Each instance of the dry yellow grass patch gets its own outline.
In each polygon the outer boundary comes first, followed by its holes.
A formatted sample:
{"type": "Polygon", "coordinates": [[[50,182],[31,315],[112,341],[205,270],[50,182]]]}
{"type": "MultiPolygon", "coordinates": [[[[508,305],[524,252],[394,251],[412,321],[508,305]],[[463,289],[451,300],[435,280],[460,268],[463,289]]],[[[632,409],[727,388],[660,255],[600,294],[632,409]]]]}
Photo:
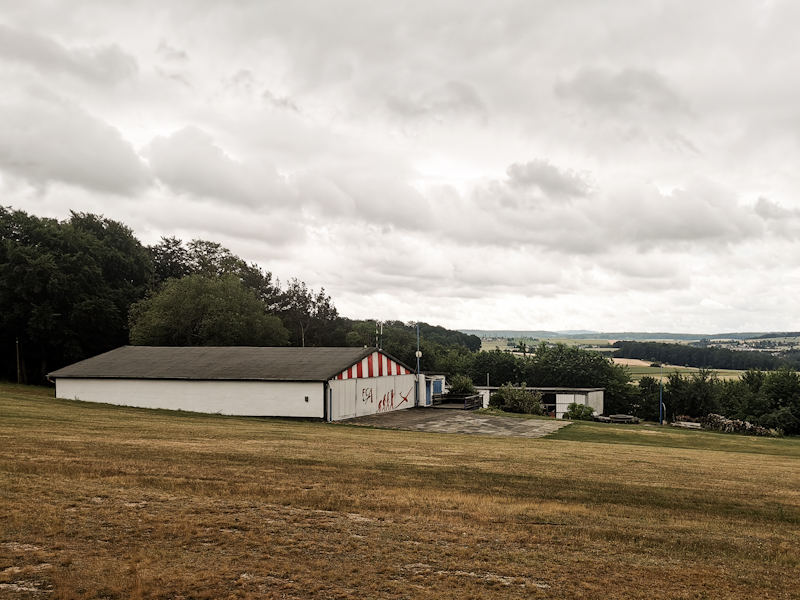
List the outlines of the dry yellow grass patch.
{"type": "Polygon", "coordinates": [[[797,597],[796,581],[800,580],[800,447],[784,440],[778,454],[551,440],[506,439],[378,430],[313,423],[234,418],[130,409],[53,400],[28,389],[5,386],[0,393],[0,597],[37,598],[709,598],[797,597]]]}

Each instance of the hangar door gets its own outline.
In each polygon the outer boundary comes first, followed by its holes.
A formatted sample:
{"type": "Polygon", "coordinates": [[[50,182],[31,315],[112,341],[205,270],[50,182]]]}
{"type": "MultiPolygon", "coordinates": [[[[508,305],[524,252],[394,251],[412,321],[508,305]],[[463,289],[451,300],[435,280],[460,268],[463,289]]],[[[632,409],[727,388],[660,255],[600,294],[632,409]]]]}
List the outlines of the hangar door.
{"type": "Polygon", "coordinates": [[[334,421],[361,416],[413,407],[415,402],[414,389],[416,379],[415,375],[397,375],[391,376],[337,380],[332,380],[328,382],[330,406],[330,419],[334,421]]]}

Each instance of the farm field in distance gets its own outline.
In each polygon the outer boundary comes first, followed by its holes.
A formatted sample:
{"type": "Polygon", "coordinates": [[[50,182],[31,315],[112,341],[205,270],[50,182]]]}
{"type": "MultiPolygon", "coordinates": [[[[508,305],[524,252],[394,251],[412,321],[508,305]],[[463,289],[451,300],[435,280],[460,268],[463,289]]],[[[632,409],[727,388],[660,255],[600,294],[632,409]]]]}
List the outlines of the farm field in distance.
{"type": "Polygon", "coordinates": [[[5,598],[550,598],[798,598],[800,559],[800,439],[751,438],[669,428],[575,423],[543,439],[500,438],[372,429],[348,425],[136,409],[53,399],[51,390],[0,383],[0,597],[5,598]]]}
{"type": "MultiPolygon", "coordinates": [[[[660,378],[662,371],[661,367],[652,367],[650,362],[636,359],[616,358],[612,358],[615,363],[624,365],[628,368],[632,380],[637,382],[644,376],[650,376],[656,379],[660,378]]],[[[686,376],[694,372],[698,372],[700,368],[669,365],[663,365],[663,374],[665,382],[668,375],[674,372],[680,373],[686,376]]],[[[745,372],[737,370],[712,369],[719,379],[737,379],[745,372]]]]}
{"type": "MultiPolygon", "coordinates": [[[[614,352],[616,348],[595,348],[591,346],[602,346],[613,342],[616,340],[592,339],[558,338],[547,339],[543,338],[537,341],[527,342],[533,348],[541,341],[556,344],[560,343],[569,346],[580,346],[609,355],[614,352]]],[[[623,364],[627,366],[634,382],[638,382],[643,376],[648,375],[659,379],[661,372],[660,367],[650,367],[651,362],[636,359],[612,358],[618,364],[623,364]]],[[[507,340],[503,339],[497,340],[487,340],[483,339],[481,350],[488,351],[497,348],[501,350],[510,350],[513,348],[507,345],[507,340]]],[[[663,373],[665,380],[669,373],[676,372],[687,375],[700,370],[695,367],[689,367],[674,365],[664,365],[663,373]]],[[[719,379],[738,379],[744,371],[724,369],[713,369],[719,379]]],[[[665,340],[672,343],[677,343],[673,340],[665,340]]],[[[515,352],[516,355],[521,356],[521,352],[515,352]]]]}
{"type": "MultiPolygon", "coordinates": [[[[615,340],[595,339],[559,338],[538,338],[535,340],[518,338],[518,341],[523,341],[533,349],[542,341],[552,344],[563,344],[569,346],[578,346],[585,347],[606,345],[615,340]]],[[[507,339],[503,338],[498,340],[482,339],[482,343],[481,350],[492,350],[496,348],[503,350],[513,348],[508,343],[507,339]]]]}

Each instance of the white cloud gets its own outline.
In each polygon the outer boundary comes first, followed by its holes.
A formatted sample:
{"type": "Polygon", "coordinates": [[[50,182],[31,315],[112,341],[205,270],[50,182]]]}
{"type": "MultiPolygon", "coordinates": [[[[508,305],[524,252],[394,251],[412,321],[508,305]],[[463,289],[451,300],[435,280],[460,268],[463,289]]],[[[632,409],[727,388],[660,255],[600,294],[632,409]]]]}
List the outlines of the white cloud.
{"type": "Polygon", "coordinates": [[[703,298],[699,304],[704,307],[715,310],[732,310],[733,307],[709,298],[703,298]]]}

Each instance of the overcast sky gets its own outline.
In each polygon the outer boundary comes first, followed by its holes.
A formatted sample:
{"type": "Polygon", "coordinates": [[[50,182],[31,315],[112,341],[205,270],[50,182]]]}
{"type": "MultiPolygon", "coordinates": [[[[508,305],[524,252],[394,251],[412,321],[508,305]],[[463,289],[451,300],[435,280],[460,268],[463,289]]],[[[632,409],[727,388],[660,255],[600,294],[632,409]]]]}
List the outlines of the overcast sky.
{"type": "Polygon", "coordinates": [[[681,0],[359,1],[67,1],[0,1],[0,203],[40,216],[67,218],[70,210],[96,213],[126,223],[146,245],[168,236],[214,240],[284,280],[294,276],[329,293],[344,317],[424,321],[452,328],[570,329],[694,332],[800,330],[800,43],[800,2],[681,0]]]}

